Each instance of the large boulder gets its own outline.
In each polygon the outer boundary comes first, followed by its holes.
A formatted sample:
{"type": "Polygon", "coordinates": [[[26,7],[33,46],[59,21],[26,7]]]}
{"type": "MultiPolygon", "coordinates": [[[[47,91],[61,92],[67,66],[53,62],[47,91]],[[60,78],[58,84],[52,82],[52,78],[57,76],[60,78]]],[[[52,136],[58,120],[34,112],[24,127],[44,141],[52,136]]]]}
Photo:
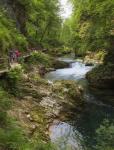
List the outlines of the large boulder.
{"type": "Polygon", "coordinates": [[[91,87],[103,89],[110,89],[114,88],[114,64],[109,64],[105,65],[100,65],[96,67],[91,71],[87,73],[86,77],[88,80],[91,87]]]}
{"type": "Polygon", "coordinates": [[[53,84],[52,92],[62,98],[62,102],[68,105],[68,106],[75,107],[80,105],[80,103],[81,105],[83,100],[82,99],[83,93],[84,91],[73,81],[65,80],[61,80],[63,81],[55,81],[54,86],[53,84]]]}
{"type": "Polygon", "coordinates": [[[69,62],[66,62],[62,61],[55,59],[57,60],[53,60],[53,68],[58,69],[68,68],[69,66],[69,62]]]}

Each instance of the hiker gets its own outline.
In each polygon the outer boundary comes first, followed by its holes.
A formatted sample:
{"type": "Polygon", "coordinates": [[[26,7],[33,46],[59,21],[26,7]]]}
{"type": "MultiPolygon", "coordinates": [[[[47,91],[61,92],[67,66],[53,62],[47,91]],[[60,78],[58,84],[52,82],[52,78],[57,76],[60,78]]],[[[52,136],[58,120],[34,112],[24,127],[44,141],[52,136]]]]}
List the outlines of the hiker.
{"type": "Polygon", "coordinates": [[[14,62],[16,57],[15,54],[14,50],[13,49],[9,51],[9,62],[12,63],[14,62]]]}
{"type": "Polygon", "coordinates": [[[20,55],[20,54],[19,50],[16,50],[15,52],[16,58],[16,62],[18,62],[20,55]]]}
{"type": "Polygon", "coordinates": [[[9,53],[9,62],[12,63],[13,61],[13,50],[10,50],[9,53]]]}

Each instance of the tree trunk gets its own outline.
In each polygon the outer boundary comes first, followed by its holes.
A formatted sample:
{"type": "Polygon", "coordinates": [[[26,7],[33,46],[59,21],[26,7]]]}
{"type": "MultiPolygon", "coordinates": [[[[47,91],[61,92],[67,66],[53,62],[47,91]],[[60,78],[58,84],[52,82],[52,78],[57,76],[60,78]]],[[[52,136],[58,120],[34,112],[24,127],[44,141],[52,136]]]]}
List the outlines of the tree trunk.
{"type": "Polygon", "coordinates": [[[44,31],[41,37],[40,42],[41,43],[45,35],[49,25],[49,22],[46,26],[44,31]]]}
{"type": "Polygon", "coordinates": [[[7,0],[8,4],[11,8],[13,12],[15,15],[17,26],[22,34],[26,36],[27,35],[26,24],[27,17],[26,10],[25,6],[20,3],[19,1],[15,0],[7,0]]]}

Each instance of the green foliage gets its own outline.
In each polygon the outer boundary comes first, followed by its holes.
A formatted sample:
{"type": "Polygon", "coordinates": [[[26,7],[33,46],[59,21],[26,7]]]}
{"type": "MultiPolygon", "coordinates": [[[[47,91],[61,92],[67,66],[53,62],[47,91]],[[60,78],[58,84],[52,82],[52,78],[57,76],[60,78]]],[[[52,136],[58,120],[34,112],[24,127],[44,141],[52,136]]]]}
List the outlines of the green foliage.
{"type": "Polygon", "coordinates": [[[4,149],[3,150],[7,149],[18,150],[22,150],[23,145],[25,145],[26,140],[21,130],[17,128],[16,129],[13,125],[13,128],[9,127],[8,129],[2,129],[1,127],[0,132],[0,148],[4,149]]]}
{"type": "Polygon", "coordinates": [[[33,45],[37,45],[38,43],[43,46],[48,48],[48,47],[52,46],[50,47],[56,46],[59,40],[61,24],[61,20],[58,11],[59,13],[59,5],[58,0],[46,0],[48,1],[43,0],[35,1],[37,0],[33,0],[29,3],[31,4],[29,9],[28,12],[29,12],[28,17],[29,18],[27,23],[27,27],[30,44],[31,42],[33,45]]]}
{"type": "Polygon", "coordinates": [[[37,139],[37,141],[28,140],[28,139],[24,134],[22,130],[22,129],[19,128],[14,126],[15,125],[13,122],[11,128],[10,126],[6,129],[4,129],[0,128],[0,149],[4,150],[8,149],[9,150],[56,150],[50,143],[46,143],[48,144],[42,142],[40,139],[41,138],[37,139]]]}
{"type": "Polygon", "coordinates": [[[108,51],[112,50],[112,52],[114,47],[112,43],[112,42],[114,38],[114,24],[113,20],[114,16],[114,1],[110,0],[103,0],[105,1],[99,0],[92,0],[94,1],[88,0],[81,1],[77,0],[70,0],[73,6],[73,13],[71,17],[65,22],[64,23],[63,29],[64,31],[63,38],[64,40],[64,36],[67,35],[65,41],[70,44],[70,47],[74,47],[73,48],[76,52],[77,53],[81,53],[81,54],[88,50],[95,51],[100,49],[104,49],[108,51]]]}
{"type": "Polygon", "coordinates": [[[4,90],[0,88],[0,149],[4,150],[7,149],[17,149],[15,148],[22,146],[20,145],[24,144],[24,140],[25,141],[23,136],[21,132],[21,130],[19,130],[19,129],[14,126],[16,125],[12,123],[14,122],[10,122],[10,119],[8,115],[7,116],[7,111],[11,108],[12,104],[9,96],[4,90]]]}
{"type": "Polygon", "coordinates": [[[1,2],[0,5],[0,41],[1,53],[5,54],[6,56],[7,51],[12,48],[17,48],[23,51],[27,49],[28,45],[28,41],[30,46],[37,47],[38,45],[42,45],[44,47],[48,47],[46,48],[58,46],[60,41],[59,41],[61,25],[61,19],[59,15],[59,4],[58,0],[46,0],[48,1],[42,0],[19,0],[11,1],[10,4],[6,1],[6,2],[2,0],[2,3],[1,2]],[[5,5],[1,4],[4,3],[6,4],[5,5]],[[19,15],[23,13],[23,15],[19,15]]]}
{"type": "Polygon", "coordinates": [[[12,150],[44,150],[55,150],[55,148],[49,143],[43,143],[39,137],[35,140],[29,139],[28,138],[25,134],[21,128],[19,128],[17,122],[8,115],[7,111],[11,109],[12,104],[13,104],[10,99],[11,99],[11,95],[10,97],[9,94],[2,89],[0,87],[0,149],[3,150],[7,150],[5,149],[12,150]]]}
{"type": "Polygon", "coordinates": [[[103,61],[106,54],[106,52],[107,51],[101,50],[97,52],[95,57],[98,61],[99,60],[103,61]]]}
{"type": "Polygon", "coordinates": [[[21,65],[19,65],[15,67],[8,72],[6,79],[3,84],[3,86],[7,91],[16,96],[18,96],[22,93],[19,92],[19,82],[22,78],[23,73],[23,69],[21,65]]]}
{"type": "Polygon", "coordinates": [[[31,76],[31,80],[33,81],[39,85],[44,84],[42,85],[47,85],[48,84],[47,80],[46,80],[39,75],[37,74],[36,76],[35,74],[31,76]]]}
{"type": "Polygon", "coordinates": [[[105,120],[102,125],[101,125],[99,129],[97,129],[96,134],[97,132],[97,137],[96,138],[97,144],[95,149],[98,150],[114,150],[114,126],[113,122],[112,124],[107,120],[105,120]]]}
{"type": "Polygon", "coordinates": [[[7,115],[6,111],[10,109],[11,105],[11,102],[8,95],[5,91],[0,88],[0,126],[2,126],[6,124],[7,120],[7,115]]]}
{"type": "Polygon", "coordinates": [[[47,67],[51,65],[51,58],[46,54],[42,52],[36,52],[38,51],[34,52],[33,52],[31,56],[29,61],[31,62],[29,63],[35,64],[33,63],[37,64],[38,64],[38,63],[43,65],[47,67]]]}
{"type": "Polygon", "coordinates": [[[7,11],[4,9],[0,8],[0,46],[2,51],[1,52],[2,54],[6,54],[7,51],[13,47],[18,47],[22,49],[26,47],[27,46],[27,42],[25,37],[19,33],[17,29],[16,28],[15,22],[10,18],[9,17],[7,14],[7,11]]]}
{"type": "Polygon", "coordinates": [[[22,76],[23,72],[23,70],[21,66],[19,66],[21,65],[17,66],[9,71],[8,74],[8,78],[10,78],[13,83],[16,84],[18,80],[20,80],[22,76]]]}
{"type": "Polygon", "coordinates": [[[42,142],[38,140],[34,149],[35,150],[58,150],[54,147],[56,146],[51,145],[53,144],[47,143],[47,144],[42,142]],[[38,143],[38,141],[39,141],[39,142],[38,143]]]}
{"type": "Polygon", "coordinates": [[[114,65],[113,64],[109,64],[107,65],[100,65],[92,69],[92,71],[88,72],[88,76],[89,75],[95,80],[99,79],[98,80],[105,78],[103,79],[108,78],[112,76],[113,76],[114,69],[114,65]]]}
{"type": "Polygon", "coordinates": [[[75,100],[80,101],[81,97],[80,96],[80,92],[78,87],[76,83],[71,81],[61,80],[63,81],[56,81],[54,85],[52,90],[54,91],[52,92],[57,92],[55,93],[61,96],[69,97],[71,99],[77,99],[75,100]]]}
{"type": "Polygon", "coordinates": [[[72,25],[72,20],[68,18],[69,19],[66,19],[61,30],[61,36],[60,37],[61,41],[63,41],[66,47],[67,46],[71,46],[72,38],[72,28],[71,23],[72,25]]]}
{"type": "Polygon", "coordinates": [[[17,128],[15,123],[11,121],[11,117],[10,119],[8,115],[7,116],[7,111],[11,108],[12,104],[11,99],[10,101],[10,97],[1,87],[0,90],[0,149],[5,150],[5,149],[9,149],[10,150],[10,149],[14,150],[18,149],[23,150],[20,148],[24,143],[25,145],[25,139],[23,135],[21,130],[17,128]]]}

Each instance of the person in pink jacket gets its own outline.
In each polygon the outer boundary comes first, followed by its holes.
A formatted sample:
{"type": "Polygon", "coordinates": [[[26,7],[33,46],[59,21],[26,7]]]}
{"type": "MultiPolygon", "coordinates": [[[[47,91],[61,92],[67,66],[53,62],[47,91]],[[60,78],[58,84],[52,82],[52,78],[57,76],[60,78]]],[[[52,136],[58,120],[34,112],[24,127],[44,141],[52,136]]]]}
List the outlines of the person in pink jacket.
{"type": "Polygon", "coordinates": [[[16,58],[17,63],[21,54],[18,49],[17,51],[16,49],[15,53],[16,57],[16,58]]]}

